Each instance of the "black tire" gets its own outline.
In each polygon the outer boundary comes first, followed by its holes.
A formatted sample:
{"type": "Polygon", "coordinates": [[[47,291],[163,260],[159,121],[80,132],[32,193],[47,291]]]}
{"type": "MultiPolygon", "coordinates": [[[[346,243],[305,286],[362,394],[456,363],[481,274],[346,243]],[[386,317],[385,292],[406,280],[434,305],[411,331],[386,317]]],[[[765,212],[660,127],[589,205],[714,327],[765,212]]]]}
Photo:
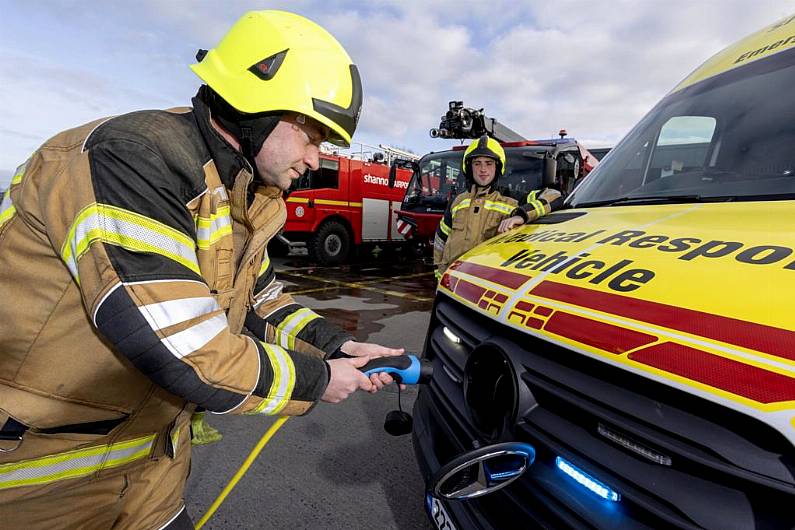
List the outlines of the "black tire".
{"type": "Polygon", "coordinates": [[[350,235],[344,226],[340,223],[336,221],[328,221],[321,226],[308,242],[308,251],[311,258],[323,265],[336,265],[345,261],[348,257],[350,251],[351,241],[350,235]]]}

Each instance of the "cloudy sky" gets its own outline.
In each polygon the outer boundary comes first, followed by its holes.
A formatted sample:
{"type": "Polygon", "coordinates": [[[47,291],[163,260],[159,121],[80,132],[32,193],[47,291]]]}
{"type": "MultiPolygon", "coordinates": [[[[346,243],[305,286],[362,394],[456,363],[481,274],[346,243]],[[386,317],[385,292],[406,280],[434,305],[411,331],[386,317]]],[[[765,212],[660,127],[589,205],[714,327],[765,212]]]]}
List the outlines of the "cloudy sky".
{"type": "Polygon", "coordinates": [[[313,19],[334,33],[358,64],[365,88],[364,109],[356,139],[369,144],[387,143],[420,153],[447,148],[452,142],[430,139],[428,130],[437,125],[450,99],[463,100],[466,105],[480,108],[529,138],[550,137],[563,127],[587,146],[614,145],[646,111],[688,73],[721,48],[767,24],[795,12],[795,0],[680,0],[656,1],[492,0],[487,2],[464,0],[370,0],[366,2],[331,0],[254,1],[123,0],[0,0],[3,24],[0,39],[0,188],[5,186],[12,170],[53,133],[97,118],[145,108],[163,108],[186,105],[200,84],[188,67],[197,49],[212,47],[239,16],[250,9],[288,9],[313,19]]]}

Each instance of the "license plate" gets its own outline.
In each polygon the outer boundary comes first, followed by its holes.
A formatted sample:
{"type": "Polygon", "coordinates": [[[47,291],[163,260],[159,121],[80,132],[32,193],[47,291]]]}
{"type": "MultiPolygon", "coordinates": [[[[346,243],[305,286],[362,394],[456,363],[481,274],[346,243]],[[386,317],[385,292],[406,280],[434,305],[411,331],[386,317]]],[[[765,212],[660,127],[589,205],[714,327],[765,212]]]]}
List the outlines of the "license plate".
{"type": "Polygon", "coordinates": [[[441,502],[437,499],[432,497],[431,508],[431,518],[439,530],[457,530],[441,502]]]}

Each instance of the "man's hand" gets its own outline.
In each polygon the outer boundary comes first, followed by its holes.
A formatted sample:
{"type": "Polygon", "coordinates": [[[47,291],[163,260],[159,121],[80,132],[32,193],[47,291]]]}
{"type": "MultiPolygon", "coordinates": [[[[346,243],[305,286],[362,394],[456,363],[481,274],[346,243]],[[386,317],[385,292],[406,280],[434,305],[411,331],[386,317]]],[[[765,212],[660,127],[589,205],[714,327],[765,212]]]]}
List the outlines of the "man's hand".
{"type": "Polygon", "coordinates": [[[523,224],[524,224],[523,218],[519,216],[513,216],[506,219],[501,222],[498,228],[498,233],[503,233],[523,224]]]}
{"type": "Polygon", "coordinates": [[[331,403],[338,403],[344,400],[351,394],[357,390],[373,391],[373,383],[359,369],[370,360],[366,357],[357,357],[348,359],[333,359],[326,361],[330,368],[330,374],[329,383],[320,400],[331,403]]]}
{"type": "MultiPolygon", "coordinates": [[[[405,348],[388,348],[377,344],[371,343],[356,342],[351,340],[344,343],[339,349],[344,353],[355,358],[366,357],[368,361],[373,358],[387,356],[394,356],[401,355],[405,352],[405,348]]],[[[391,384],[394,380],[388,373],[379,373],[370,375],[370,380],[374,387],[371,391],[373,393],[383,388],[384,385],[391,384]]]]}

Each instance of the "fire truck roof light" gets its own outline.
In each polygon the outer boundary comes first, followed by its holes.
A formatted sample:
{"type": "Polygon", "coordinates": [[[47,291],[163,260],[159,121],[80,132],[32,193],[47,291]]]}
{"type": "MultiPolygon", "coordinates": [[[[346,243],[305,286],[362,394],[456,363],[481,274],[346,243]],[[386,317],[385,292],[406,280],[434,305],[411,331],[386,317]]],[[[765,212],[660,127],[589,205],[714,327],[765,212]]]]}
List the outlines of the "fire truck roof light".
{"type": "Polygon", "coordinates": [[[609,487],[578,468],[566,460],[561,457],[556,457],[556,466],[565,474],[576,481],[580,485],[604,499],[609,501],[616,502],[620,500],[620,494],[609,487]]]}

